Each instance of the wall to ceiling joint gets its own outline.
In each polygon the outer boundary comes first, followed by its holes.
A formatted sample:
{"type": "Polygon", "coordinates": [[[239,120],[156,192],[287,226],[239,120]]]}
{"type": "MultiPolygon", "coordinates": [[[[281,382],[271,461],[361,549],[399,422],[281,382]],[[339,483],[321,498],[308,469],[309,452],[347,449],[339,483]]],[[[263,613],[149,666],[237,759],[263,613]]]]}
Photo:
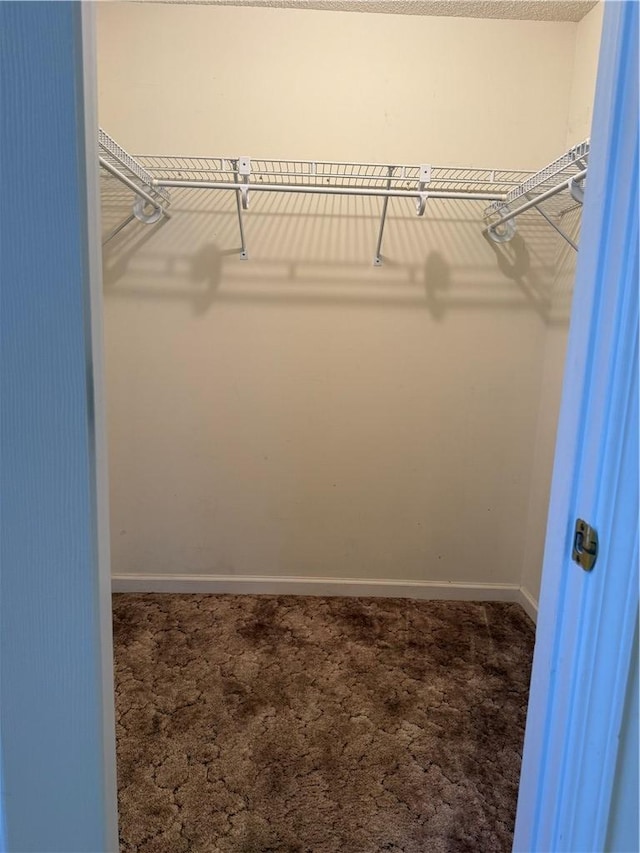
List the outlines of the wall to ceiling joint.
{"type": "Polygon", "coordinates": [[[181,5],[215,5],[284,8],[428,16],[541,21],[580,21],[596,4],[598,0],[138,0],[138,2],[163,2],[181,5]]]}

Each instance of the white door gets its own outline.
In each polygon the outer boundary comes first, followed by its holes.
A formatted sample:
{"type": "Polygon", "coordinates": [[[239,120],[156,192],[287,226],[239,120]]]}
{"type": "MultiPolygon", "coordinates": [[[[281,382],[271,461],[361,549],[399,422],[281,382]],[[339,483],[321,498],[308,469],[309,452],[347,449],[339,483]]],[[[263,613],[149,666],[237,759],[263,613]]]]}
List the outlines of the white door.
{"type": "Polygon", "coordinates": [[[587,185],[547,532],[538,626],[519,799],[514,849],[523,853],[572,851],[638,850],[637,795],[625,805],[629,787],[637,789],[637,759],[626,764],[618,743],[637,743],[637,706],[629,689],[638,665],[634,653],[638,616],[638,3],[606,2],[587,185]],[[590,572],[571,561],[576,519],[580,518],[596,529],[599,539],[597,562],[590,572]],[[625,787],[616,786],[615,779],[626,773],[625,787]]]}

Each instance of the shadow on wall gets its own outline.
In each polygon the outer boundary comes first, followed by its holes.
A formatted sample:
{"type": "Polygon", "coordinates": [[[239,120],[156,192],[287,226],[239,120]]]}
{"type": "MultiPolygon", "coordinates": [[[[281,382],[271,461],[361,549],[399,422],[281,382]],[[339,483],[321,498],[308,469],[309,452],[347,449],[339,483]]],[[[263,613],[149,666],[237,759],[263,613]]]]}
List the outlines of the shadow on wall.
{"type": "MultiPolygon", "coordinates": [[[[239,261],[240,239],[234,197],[229,193],[184,189],[174,193],[173,218],[148,227],[134,220],[103,248],[105,297],[186,301],[197,315],[205,314],[217,301],[302,304],[318,303],[348,306],[424,307],[435,321],[441,321],[458,310],[497,310],[534,311],[549,325],[567,325],[570,311],[575,253],[542,219],[526,214],[519,218],[517,233],[509,243],[497,244],[483,236],[482,202],[432,201],[424,217],[418,219],[403,202],[389,206],[384,242],[383,267],[373,267],[372,260],[380,213],[379,199],[274,194],[257,198],[244,218],[250,261],[239,261]]],[[[131,197],[110,182],[103,182],[103,225],[106,232],[122,221],[130,211],[131,197]]],[[[579,216],[575,215],[568,228],[574,235],[579,229],[579,216]]]]}
{"type": "Polygon", "coordinates": [[[503,275],[515,283],[539,308],[543,316],[548,316],[550,304],[550,296],[549,277],[541,278],[539,272],[531,262],[531,257],[525,241],[520,233],[516,232],[509,243],[495,243],[485,235],[488,244],[495,253],[498,268],[503,275]]]}
{"type": "Polygon", "coordinates": [[[450,267],[445,258],[437,251],[431,251],[427,257],[424,269],[424,278],[426,299],[428,307],[434,319],[439,321],[445,313],[444,301],[451,285],[451,272],[450,267]]]}
{"type": "Polygon", "coordinates": [[[202,246],[193,256],[189,276],[190,281],[198,286],[197,292],[193,299],[194,312],[200,314],[205,312],[209,309],[215,298],[220,285],[223,271],[223,259],[225,255],[237,255],[238,249],[229,249],[222,252],[214,242],[202,246]]]}

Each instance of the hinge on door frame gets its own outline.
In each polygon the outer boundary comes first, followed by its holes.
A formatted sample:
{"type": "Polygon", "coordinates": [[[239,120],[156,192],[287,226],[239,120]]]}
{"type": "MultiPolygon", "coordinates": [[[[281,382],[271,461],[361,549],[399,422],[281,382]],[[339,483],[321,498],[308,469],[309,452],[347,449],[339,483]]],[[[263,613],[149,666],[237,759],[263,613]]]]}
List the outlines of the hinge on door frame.
{"type": "Polygon", "coordinates": [[[575,524],[572,554],[572,559],[586,571],[591,571],[596,563],[598,551],[598,538],[596,530],[579,517],[575,524]]]}

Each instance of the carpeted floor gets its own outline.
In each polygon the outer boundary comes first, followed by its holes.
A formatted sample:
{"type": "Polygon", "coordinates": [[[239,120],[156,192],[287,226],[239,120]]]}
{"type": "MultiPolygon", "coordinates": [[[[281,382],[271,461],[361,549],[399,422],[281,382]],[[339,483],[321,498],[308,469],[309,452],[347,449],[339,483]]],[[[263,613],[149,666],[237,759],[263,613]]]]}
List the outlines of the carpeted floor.
{"type": "Polygon", "coordinates": [[[516,604],[339,598],[124,594],[114,596],[115,656],[121,853],[417,853],[510,851],[511,847],[534,635],[533,625],[516,604]]]}

